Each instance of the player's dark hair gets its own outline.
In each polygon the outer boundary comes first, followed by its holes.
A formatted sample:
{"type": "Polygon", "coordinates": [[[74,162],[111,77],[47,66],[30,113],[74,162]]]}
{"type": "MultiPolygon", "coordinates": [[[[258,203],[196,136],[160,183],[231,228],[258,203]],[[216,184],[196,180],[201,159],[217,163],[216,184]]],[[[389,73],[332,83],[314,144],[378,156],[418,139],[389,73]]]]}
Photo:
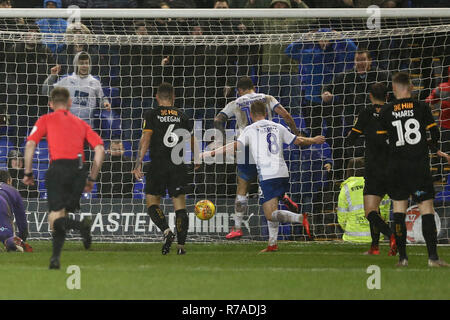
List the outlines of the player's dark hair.
{"type": "Polygon", "coordinates": [[[360,48],[362,49],[358,49],[356,52],[356,55],[366,54],[369,59],[372,59],[371,54],[369,50],[364,48],[360,48]]]}
{"type": "Polygon", "coordinates": [[[213,7],[215,6],[217,2],[226,2],[227,4],[228,5],[229,5],[229,1],[227,0],[214,0],[213,7]]]}
{"type": "Polygon", "coordinates": [[[69,102],[70,97],[70,93],[68,89],[63,87],[57,87],[53,89],[50,94],[50,101],[57,104],[58,103],[60,103],[65,104],[69,102]]]}
{"type": "Polygon", "coordinates": [[[385,84],[381,83],[374,83],[376,84],[372,84],[369,88],[369,92],[373,97],[375,99],[379,101],[383,101],[385,102],[387,100],[388,90],[385,84]]]}
{"type": "Polygon", "coordinates": [[[157,92],[157,94],[160,99],[165,100],[172,100],[173,98],[174,93],[174,89],[172,85],[170,83],[164,82],[158,87],[157,92]]]}
{"type": "Polygon", "coordinates": [[[364,162],[364,158],[360,157],[362,158],[353,158],[349,160],[346,171],[346,179],[350,178],[351,177],[360,177],[364,176],[364,168],[365,164],[364,162]]]}
{"type": "Polygon", "coordinates": [[[411,85],[411,79],[409,74],[404,72],[399,72],[394,75],[392,79],[392,82],[400,85],[409,86],[411,85]]]}
{"type": "Polygon", "coordinates": [[[0,170],[0,182],[7,183],[8,183],[8,180],[11,179],[10,173],[6,170],[0,170]]]}
{"type": "Polygon", "coordinates": [[[87,52],[84,52],[80,53],[80,54],[78,58],[78,60],[89,60],[90,58],[88,53],[87,52]]]}
{"type": "Polygon", "coordinates": [[[250,109],[251,114],[255,116],[260,115],[258,116],[263,116],[265,117],[267,113],[266,104],[261,101],[256,101],[252,103],[250,109]]]}
{"type": "Polygon", "coordinates": [[[237,88],[243,90],[250,90],[254,89],[254,85],[251,79],[252,78],[247,77],[243,77],[241,78],[240,78],[237,84],[237,88]]]}

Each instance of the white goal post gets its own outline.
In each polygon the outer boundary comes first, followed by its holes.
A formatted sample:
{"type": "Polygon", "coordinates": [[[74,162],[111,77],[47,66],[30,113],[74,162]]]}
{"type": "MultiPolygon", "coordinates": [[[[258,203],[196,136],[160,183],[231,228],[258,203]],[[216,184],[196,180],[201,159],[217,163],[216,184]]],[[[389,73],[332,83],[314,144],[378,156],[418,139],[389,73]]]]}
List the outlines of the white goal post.
{"type": "MultiPolygon", "coordinates": [[[[350,159],[363,156],[363,144],[360,140],[356,147],[345,147],[344,140],[359,111],[368,104],[367,91],[369,84],[379,81],[388,83],[391,75],[399,71],[410,72],[414,85],[414,94],[431,105],[443,132],[442,144],[450,151],[450,124],[445,130],[445,109],[450,103],[440,86],[447,81],[450,64],[450,8],[416,9],[383,9],[372,7],[366,9],[23,9],[0,9],[0,116],[0,168],[11,168],[10,150],[17,149],[23,152],[23,142],[38,116],[47,112],[47,97],[43,88],[56,64],[61,65],[61,72],[54,79],[54,83],[74,71],[72,60],[76,52],[87,51],[91,58],[91,74],[101,82],[104,95],[112,105],[112,112],[107,112],[99,106],[90,113],[93,125],[105,141],[109,152],[111,145],[124,150],[124,155],[109,155],[95,192],[83,195],[81,213],[75,213],[76,218],[91,214],[94,220],[93,233],[95,241],[154,241],[160,239],[161,234],[147,216],[144,201],[144,182],[134,180],[130,173],[141,131],[144,112],[155,106],[155,90],[162,81],[173,83],[176,93],[176,104],[195,120],[195,134],[202,139],[202,149],[210,143],[207,132],[214,128],[214,116],[236,97],[236,82],[242,76],[251,77],[257,91],[273,95],[292,115],[304,134],[325,133],[328,144],[324,147],[295,148],[286,145],[284,155],[290,171],[291,197],[302,206],[302,211],[310,213],[314,240],[339,240],[343,233],[337,213],[340,184],[346,179],[346,167],[350,159]],[[366,61],[356,65],[355,56],[367,54],[366,61]],[[334,97],[326,102],[321,94],[328,90],[334,97]],[[366,68],[359,79],[355,68],[366,68]],[[318,44],[324,44],[327,51],[319,51],[318,44]]],[[[188,206],[190,217],[188,241],[221,241],[233,225],[234,205],[236,190],[236,164],[204,164],[198,172],[190,171],[188,206]],[[217,207],[217,215],[208,221],[199,221],[192,212],[195,201],[210,199],[217,207]]],[[[37,190],[24,190],[31,239],[46,239],[50,237],[46,217],[45,173],[48,166],[48,149],[44,141],[38,148],[33,167],[37,181],[37,190]]],[[[450,185],[446,182],[450,167],[430,156],[436,191],[436,210],[441,222],[439,241],[446,244],[450,239],[450,185]]],[[[244,240],[266,240],[267,225],[258,202],[258,186],[252,184],[247,215],[244,219],[244,240]]],[[[281,225],[280,237],[286,240],[306,240],[302,225],[281,225]]],[[[162,206],[173,228],[175,216],[169,199],[164,199],[162,206]]],[[[87,107],[89,98],[77,90],[77,102],[87,107]]],[[[232,118],[226,127],[230,139],[234,138],[234,123],[232,118]]],[[[410,231],[416,217],[411,214],[410,231]]]]}

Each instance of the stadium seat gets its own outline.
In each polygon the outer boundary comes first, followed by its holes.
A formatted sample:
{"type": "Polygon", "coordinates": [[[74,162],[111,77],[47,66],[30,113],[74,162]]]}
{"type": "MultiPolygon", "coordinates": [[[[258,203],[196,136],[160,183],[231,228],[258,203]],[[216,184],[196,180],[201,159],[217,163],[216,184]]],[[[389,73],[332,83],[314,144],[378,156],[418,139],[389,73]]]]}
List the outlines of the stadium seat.
{"type": "Polygon", "coordinates": [[[120,95],[119,89],[115,87],[103,87],[103,90],[104,96],[110,99],[111,107],[119,107],[121,106],[120,95]]]}
{"type": "Polygon", "coordinates": [[[5,137],[1,137],[3,138],[0,138],[0,161],[3,162],[7,162],[8,158],[8,154],[11,148],[13,148],[13,146],[11,142],[8,141],[10,140],[5,137]]]}
{"type": "MultiPolygon", "coordinates": [[[[138,181],[134,183],[133,194],[133,198],[136,199],[145,199],[144,182],[144,181],[138,181]]],[[[145,178],[143,179],[145,180],[145,178]]]]}
{"type": "MultiPolygon", "coordinates": [[[[49,160],[49,155],[48,144],[47,140],[44,139],[40,141],[40,142],[37,146],[35,151],[34,160],[35,161],[44,162],[48,162],[49,160]]],[[[23,149],[25,144],[24,142],[23,149]]]]}
{"type": "Polygon", "coordinates": [[[99,113],[100,123],[99,127],[101,134],[102,138],[110,139],[111,138],[121,138],[121,120],[119,116],[113,111],[101,110],[99,113]]]}

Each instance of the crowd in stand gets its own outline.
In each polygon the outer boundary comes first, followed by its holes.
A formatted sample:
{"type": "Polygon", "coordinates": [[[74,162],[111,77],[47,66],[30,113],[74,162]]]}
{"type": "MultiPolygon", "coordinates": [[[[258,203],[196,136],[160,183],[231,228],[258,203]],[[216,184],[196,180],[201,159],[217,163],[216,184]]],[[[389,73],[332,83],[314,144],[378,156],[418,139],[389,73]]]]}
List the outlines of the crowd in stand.
{"type": "MultiPolygon", "coordinates": [[[[215,5],[214,0],[168,0],[164,1],[154,0],[62,0],[53,2],[60,2],[63,8],[72,5],[76,5],[82,8],[160,8],[162,1],[166,3],[169,8],[211,8],[215,5]]],[[[292,7],[299,7],[304,3],[312,8],[366,8],[371,5],[377,5],[381,7],[391,8],[400,7],[443,7],[448,6],[448,0],[292,0],[292,7]]],[[[229,0],[229,8],[267,8],[272,0],[229,0]]],[[[11,0],[12,4],[16,7],[32,8],[33,7],[41,7],[43,1],[39,0],[11,0]]]]}
{"type": "MultiPolygon", "coordinates": [[[[388,83],[392,72],[398,70],[412,70],[411,58],[421,58],[418,67],[424,78],[419,96],[434,106],[445,107],[449,89],[445,84],[433,83],[432,59],[439,56],[441,65],[450,66],[450,43],[447,35],[434,35],[432,40],[424,35],[373,40],[345,39],[330,41],[254,44],[250,42],[237,45],[212,44],[180,45],[143,45],[138,42],[119,45],[90,45],[75,42],[65,43],[45,34],[78,35],[105,34],[164,35],[178,34],[203,35],[282,34],[304,32],[329,33],[343,28],[339,21],[329,21],[324,25],[313,19],[263,19],[255,22],[232,19],[210,19],[206,21],[192,21],[164,19],[119,21],[85,20],[80,23],[69,23],[63,19],[44,18],[34,21],[17,19],[2,19],[0,29],[12,31],[27,31],[25,41],[0,41],[0,112],[5,115],[6,121],[0,121],[0,130],[14,149],[9,154],[7,167],[20,184],[22,156],[19,150],[38,116],[48,112],[48,94],[53,86],[65,86],[70,90],[74,104],[71,110],[96,128],[108,144],[109,152],[98,186],[98,195],[106,197],[133,197],[134,180],[131,171],[132,152],[137,149],[137,141],[141,132],[143,113],[155,105],[154,91],[163,80],[172,83],[176,90],[176,106],[182,107],[194,119],[204,120],[203,129],[213,128],[213,116],[231,100],[236,98],[235,84],[240,76],[251,76],[259,91],[273,95],[289,110],[306,135],[326,134],[327,142],[324,146],[313,146],[300,150],[286,150],[293,176],[292,192],[298,196],[297,202],[312,203],[317,192],[330,187],[330,181],[343,178],[339,174],[345,166],[343,160],[361,154],[360,150],[345,148],[344,139],[360,110],[368,103],[367,87],[376,82],[388,83]],[[72,85],[88,81],[93,92],[82,93],[72,85]],[[411,52],[410,47],[418,46],[423,49],[419,52],[411,52]],[[32,41],[39,33],[41,41],[32,41]]],[[[374,4],[383,7],[449,7],[448,1],[356,0],[165,0],[74,0],[16,1],[0,0],[0,7],[32,7],[59,8],[76,5],[82,8],[296,8],[364,8],[374,4]]],[[[234,197],[235,189],[234,165],[211,165],[195,176],[194,193],[234,197]]],[[[21,188],[24,196],[37,197],[37,189],[21,188]]],[[[446,112],[441,112],[441,127],[449,132],[446,112]]],[[[446,83],[447,67],[437,78],[446,83]]]]}

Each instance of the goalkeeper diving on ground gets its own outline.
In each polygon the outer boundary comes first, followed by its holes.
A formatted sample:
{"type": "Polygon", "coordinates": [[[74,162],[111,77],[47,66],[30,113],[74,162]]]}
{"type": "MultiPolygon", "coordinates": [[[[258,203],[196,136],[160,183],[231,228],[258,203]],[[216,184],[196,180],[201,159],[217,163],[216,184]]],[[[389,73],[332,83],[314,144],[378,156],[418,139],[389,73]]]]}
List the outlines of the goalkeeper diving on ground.
{"type": "Polygon", "coordinates": [[[289,173],[283,155],[283,144],[293,144],[301,146],[315,144],[323,144],[326,139],[322,136],[318,136],[311,138],[297,136],[290,132],[287,128],[270,120],[266,120],[267,114],[266,104],[262,101],[254,101],[250,107],[250,115],[252,123],[244,129],[237,141],[228,144],[211,151],[203,152],[200,157],[204,159],[240,150],[248,147],[256,166],[259,180],[259,184],[262,190],[263,196],[260,200],[262,204],[265,216],[268,222],[269,236],[269,240],[268,247],[261,252],[278,251],[277,239],[279,223],[303,223],[305,228],[308,229],[308,223],[305,215],[278,209],[279,202],[289,189],[289,173]]]}

